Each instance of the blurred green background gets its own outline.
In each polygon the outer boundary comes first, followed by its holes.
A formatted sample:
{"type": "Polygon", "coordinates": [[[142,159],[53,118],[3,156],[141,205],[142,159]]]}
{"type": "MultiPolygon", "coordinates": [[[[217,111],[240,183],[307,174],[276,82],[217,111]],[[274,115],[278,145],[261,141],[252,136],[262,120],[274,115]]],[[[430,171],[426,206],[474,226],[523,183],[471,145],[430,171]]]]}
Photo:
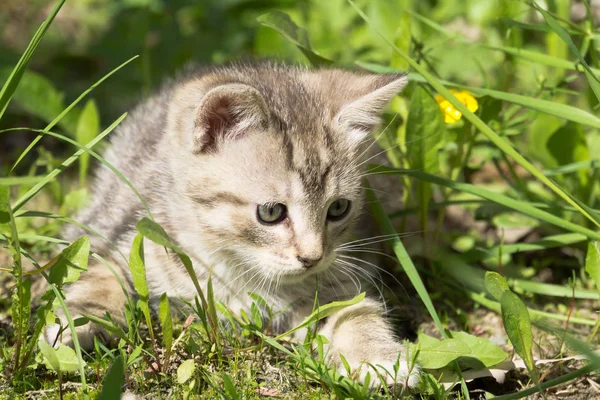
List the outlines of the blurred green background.
{"type": "MultiPolygon", "coordinates": [[[[351,66],[357,60],[388,64],[395,59],[388,45],[364,24],[345,0],[205,0],[201,1],[165,0],[68,0],[34,56],[30,69],[6,115],[1,122],[1,127],[29,126],[42,127],[91,84],[118,65],[136,54],[140,57],[94,90],[91,95],[99,109],[101,121],[110,121],[188,63],[220,63],[228,60],[267,57],[302,63],[308,62],[299,49],[273,29],[256,22],[260,15],[275,10],[286,11],[298,26],[306,28],[312,48],[339,65],[351,66]]],[[[564,77],[513,59],[506,64],[504,54],[452,40],[435,28],[402,11],[409,10],[431,19],[459,37],[470,41],[535,49],[563,59],[567,56],[566,46],[556,38],[548,38],[547,32],[513,29],[518,22],[536,20],[529,6],[520,1],[496,0],[360,0],[356,2],[388,38],[402,37],[402,30],[412,31],[411,43],[404,43],[419,60],[445,79],[478,86],[483,85],[500,89],[525,92],[537,87],[540,75],[554,82],[564,77]]],[[[31,37],[55,2],[48,0],[4,0],[0,6],[0,81],[4,81],[31,37]]],[[[14,157],[13,151],[29,141],[31,137],[1,136],[3,169],[14,157]]],[[[560,14],[569,14],[570,1],[556,0],[548,3],[560,14]]],[[[72,130],[78,115],[76,110],[60,124],[63,129],[72,130]]]]}

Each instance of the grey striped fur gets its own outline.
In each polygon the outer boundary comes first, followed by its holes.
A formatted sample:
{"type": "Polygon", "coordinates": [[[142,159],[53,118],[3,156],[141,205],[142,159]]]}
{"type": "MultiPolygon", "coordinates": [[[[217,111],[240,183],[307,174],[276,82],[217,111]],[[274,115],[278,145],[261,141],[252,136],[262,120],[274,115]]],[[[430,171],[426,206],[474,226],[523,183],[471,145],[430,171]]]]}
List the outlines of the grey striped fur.
{"type": "MultiPolygon", "coordinates": [[[[361,180],[371,132],[379,125],[380,115],[392,97],[405,86],[406,76],[362,74],[336,69],[313,70],[272,63],[232,65],[195,70],[174,81],[133,110],[114,137],[105,157],[135,186],[151,210],[153,217],[191,258],[201,283],[205,285],[211,267],[216,297],[236,312],[250,306],[249,290],[259,293],[278,310],[290,309],[275,322],[280,331],[300,322],[311,310],[319,276],[319,299],[323,303],[357,294],[354,283],[336,262],[336,249],[350,239],[363,207],[361,180]],[[272,202],[285,203],[290,217],[276,226],[267,226],[256,221],[256,205],[272,202]],[[328,207],[338,197],[352,201],[349,216],[338,223],[325,220],[328,207]],[[310,269],[303,268],[296,257],[321,260],[310,269]]],[[[382,307],[375,299],[368,299],[329,318],[320,328],[330,338],[329,357],[338,368],[340,352],[363,377],[367,369],[362,362],[380,363],[392,371],[391,365],[401,357],[400,382],[414,387],[418,381],[418,367],[409,373],[401,345],[396,342],[386,321],[381,317],[382,307]]],[[[94,186],[92,203],[76,218],[99,233],[92,237],[92,249],[110,261],[132,292],[127,262],[136,222],[147,212],[133,191],[104,166],[99,168],[94,186]]],[[[122,308],[125,297],[118,283],[103,265],[94,263],[80,281],[68,288],[66,297],[72,313],[93,313],[100,316],[107,312],[123,323],[122,308]]],[[[162,248],[146,241],[145,248],[148,280],[153,303],[165,292],[172,298],[194,299],[195,289],[181,265],[162,248]]],[[[77,332],[83,345],[90,347],[94,335],[103,334],[99,328],[87,324],[77,332]]],[[[70,240],[87,233],[74,226],[64,234],[70,240]]],[[[45,334],[50,341],[58,329],[52,325],[45,334]]],[[[66,332],[60,340],[70,344],[71,339],[66,332]]]]}

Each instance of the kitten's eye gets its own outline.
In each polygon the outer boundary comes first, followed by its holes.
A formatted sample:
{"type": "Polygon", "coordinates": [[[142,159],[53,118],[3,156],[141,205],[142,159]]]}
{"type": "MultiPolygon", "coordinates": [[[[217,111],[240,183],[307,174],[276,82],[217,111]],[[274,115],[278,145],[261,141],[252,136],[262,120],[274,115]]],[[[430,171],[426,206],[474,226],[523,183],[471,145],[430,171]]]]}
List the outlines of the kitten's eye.
{"type": "Polygon", "coordinates": [[[338,199],[331,204],[327,212],[327,219],[331,221],[337,221],[343,219],[348,213],[350,209],[350,201],[346,199],[340,198],[342,199],[338,199]]]}
{"type": "Polygon", "coordinates": [[[280,203],[268,203],[257,206],[257,217],[259,222],[270,225],[279,223],[285,219],[287,215],[287,209],[285,205],[280,203]]]}

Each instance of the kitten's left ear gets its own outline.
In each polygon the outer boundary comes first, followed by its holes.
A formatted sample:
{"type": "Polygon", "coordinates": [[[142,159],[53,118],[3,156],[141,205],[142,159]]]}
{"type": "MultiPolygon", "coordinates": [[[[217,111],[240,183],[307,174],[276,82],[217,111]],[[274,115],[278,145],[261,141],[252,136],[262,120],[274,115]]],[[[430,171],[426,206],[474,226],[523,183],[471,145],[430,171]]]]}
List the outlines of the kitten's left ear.
{"type": "Polygon", "coordinates": [[[394,74],[386,75],[367,75],[354,82],[356,85],[351,91],[353,99],[343,105],[333,120],[350,136],[352,142],[357,143],[361,141],[379,125],[381,120],[381,114],[394,96],[404,89],[408,81],[406,75],[394,74]]]}

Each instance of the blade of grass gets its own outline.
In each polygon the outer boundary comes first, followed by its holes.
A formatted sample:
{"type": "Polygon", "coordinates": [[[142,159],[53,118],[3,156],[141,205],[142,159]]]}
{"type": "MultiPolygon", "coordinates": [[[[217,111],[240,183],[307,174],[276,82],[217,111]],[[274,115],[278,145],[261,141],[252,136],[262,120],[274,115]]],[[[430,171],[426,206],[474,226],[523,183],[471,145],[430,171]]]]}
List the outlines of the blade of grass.
{"type": "Polygon", "coordinates": [[[600,233],[591,230],[561,218],[532,206],[530,203],[513,199],[507,196],[480,188],[470,184],[452,181],[448,179],[418,171],[396,169],[388,167],[371,165],[369,169],[370,173],[388,173],[405,174],[415,178],[427,181],[433,183],[478,196],[493,202],[515,210],[529,216],[536,218],[554,225],[566,230],[582,234],[589,238],[596,239],[600,238],[600,233]]]}
{"type": "Polygon", "coordinates": [[[593,372],[597,370],[600,366],[594,363],[593,363],[561,376],[541,383],[537,386],[523,390],[519,392],[511,394],[498,396],[494,397],[494,400],[515,400],[530,396],[537,392],[541,389],[545,389],[557,386],[593,372]]]}
{"type": "MultiPolygon", "coordinates": [[[[143,197],[131,182],[116,168],[103,157],[91,149],[68,137],[48,130],[33,129],[18,127],[16,128],[11,128],[0,130],[0,133],[25,130],[26,131],[31,131],[40,133],[42,135],[47,135],[64,141],[88,153],[108,168],[123,182],[132,190],[146,210],[150,219],[153,219],[149,206],[143,197]]],[[[0,180],[5,179],[9,181],[12,179],[18,180],[22,177],[7,177],[5,178],[0,178],[0,180]]]]}
{"type": "MultiPolygon", "coordinates": [[[[559,247],[564,247],[583,242],[587,240],[587,236],[577,233],[569,233],[565,234],[561,234],[548,236],[534,242],[509,244],[502,246],[502,254],[512,254],[521,252],[542,250],[559,247]]],[[[495,257],[499,254],[500,246],[496,246],[488,249],[476,249],[470,252],[464,253],[462,257],[466,262],[473,262],[482,260],[491,257],[495,257]]]]}
{"type": "Polygon", "coordinates": [[[73,346],[77,355],[79,363],[79,368],[81,383],[81,388],[83,395],[85,399],[89,399],[88,391],[86,382],[84,366],[81,347],[79,341],[76,330],[74,322],[67,307],[61,294],[55,284],[50,284],[50,288],[54,293],[63,311],[69,327],[72,336],[73,346]]]}
{"type": "Polygon", "coordinates": [[[114,122],[104,131],[88,144],[85,148],[79,150],[66,160],[57,168],[50,172],[45,178],[45,179],[34,186],[16,201],[13,207],[13,212],[17,211],[33,197],[48,183],[79,158],[79,156],[89,149],[94,147],[98,143],[107,135],[116,128],[119,123],[126,117],[127,113],[125,113],[114,122]]]}
{"type": "MultiPolygon", "coordinates": [[[[420,297],[433,320],[440,333],[443,337],[447,338],[445,331],[429,295],[420,277],[418,272],[398,236],[390,242],[397,257],[420,297]]],[[[375,218],[385,234],[390,235],[397,234],[389,218],[374,193],[367,184],[366,197],[375,218]]]]}
{"type": "Polygon", "coordinates": [[[0,91],[0,119],[1,119],[13,95],[16,90],[32,56],[47,30],[66,0],[59,0],[43,23],[38,29],[7,80],[0,91]]]}
{"type": "MultiPolygon", "coordinates": [[[[111,71],[91,86],[86,90],[76,99],[60,114],[43,129],[43,132],[46,132],[53,128],[62,118],[84,98],[99,85],[115,73],[128,64],[140,56],[136,55],[123,63],[111,71]]],[[[40,134],[33,140],[21,154],[10,169],[9,173],[13,171],[21,161],[35,145],[40,140],[43,135],[40,134]]]]}
{"type": "Polygon", "coordinates": [[[402,50],[397,47],[388,39],[376,29],[372,25],[368,17],[356,6],[352,0],[347,0],[371,29],[387,42],[392,49],[408,62],[411,67],[423,76],[436,91],[447,100],[470,122],[503,152],[554,192],[575,208],[595,225],[600,228],[600,222],[577,204],[565,191],[547,177],[538,169],[513,148],[511,144],[500,136],[483,121],[473,113],[460,101],[434,76],[402,50]]]}
{"type": "MultiPolygon", "coordinates": [[[[563,119],[596,128],[600,128],[600,119],[594,115],[578,108],[564,104],[496,90],[473,87],[445,80],[437,80],[438,83],[448,86],[467,90],[476,95],[486,95],[496,99],[508,102],[563,119]]],[[[379,73],[395,73],[402,72],[390,67],[377,64],[357,61],[357,65],[367,70],[379,73]]],[[[408,78],[410,82],[430,83],[429,78],[419,73],[409,73],[408,78]]],[[[480,119],[481,123],[475,126],[479,128],[482,124],[486,126],[480,119]]],[[[489,126],[486,130],[490,131],[489,126]]]]}
{"type": "Polygon", "coordinates": [[[43,180],[46,176],[21,176],[19,177],[0,177],[0,186],[10,186],[25,185],[34,184],[39,182],[43,180]]]}

